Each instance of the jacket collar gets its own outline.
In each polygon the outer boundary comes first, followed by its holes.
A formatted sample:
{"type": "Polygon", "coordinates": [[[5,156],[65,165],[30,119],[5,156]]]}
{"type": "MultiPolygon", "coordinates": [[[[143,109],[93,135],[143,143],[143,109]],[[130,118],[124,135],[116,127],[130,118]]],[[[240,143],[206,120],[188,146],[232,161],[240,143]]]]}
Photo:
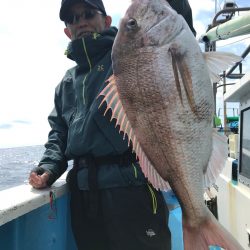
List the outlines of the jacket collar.
{"type": "Polygon", "coordinates": [[[91,68],[95,66],[98,61],[110,50],[111,50],[114,40],[115,37],[117,33],[117,29],[116,27],[112,27],[100,33],[94,33],[91,35],[87,37],[75,40],[69,43],[68,47],[66,51],[66,54],[69,59],[74,60],[81,69],[86,70],[91,70],[91,68]]]}

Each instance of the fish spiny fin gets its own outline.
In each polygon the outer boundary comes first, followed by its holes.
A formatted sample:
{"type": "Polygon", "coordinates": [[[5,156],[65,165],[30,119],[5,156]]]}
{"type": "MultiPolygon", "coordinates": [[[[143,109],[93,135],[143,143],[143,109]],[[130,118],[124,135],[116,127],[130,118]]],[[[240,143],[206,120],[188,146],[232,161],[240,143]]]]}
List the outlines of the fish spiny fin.
{"type": "Polygon", "coordinates": [[[207,187],[211,187],[212,184],[214,184],[217,178],[221,172],[225,165],[228,154],[228,150],[227,137],[223,135],[218,134],[214,128],[213,135],[213,146],[211,156],[204,177],[204,186],[207,187]]]}
{"type": "Polygon", "coordinates": [[[212,52],[204,52],[203,55],[206,62],[207,66],[208,67],[211,80],[215,83],[220,81],[221,79],[219,75],[221,73],[224,71],[226,71],[229,67],[234,65],[237,62],[241,61],[242,59],[241,57],[232,53],[224,52],[217,52],[219,51],[214,52],[210,51],[212,52]]]}
{"type": "Polygon", "coordinates": [[[163,179],[162,178],[155,169],[147,157],[140,145],[138,141],[136,141],[135,147],[133,147],[138,158],[140,163],[140,165],[144,174],[148,179],[151,184],[157,189],[160,190],[164,190],[166,191],[171,189],[169,183],[167,182],[163,179]]]}
{"type": "Polygon", "coordinates": [[[191,109],[194,113],[198,115],[196,104],[194,98],[194,94],[192,84],[192,78],[190,73],[188,69],[188,67],[180,54],[176,53],[174,49],[170,49],[170,52],[172,56],[172,61],[176,64],[177,72],[174,69],[175,79],[179,80],[177,82],[176,80],[177,89],[180,96],[181,94],[179,78],[179,76],[177,79],[176,74],[180,74],[184,88],[187,98],[189,104],[191,109]]]}
{"type": "Polygon", "coordinates": [[[128,138],[128,143],[132,142],[133,150],[136,154],[138,158],[143,172],[148,179],[151,184],[157,189],[166,190],[170,189],[169,183],[162,179],[161,177],[152,165],[148,158],[144,152],[136,136],[128,118],[120,100],[117,88],[115,82],[115,77],[111,76],[108,80],[108,84],[102,91],[98,96],[104,96],[99,108],[106,102],[107,106],[105,113],[110,109],[112,110],[112,116],[111,120],[116,119],[117,121],[115,126],[120,125],[120,131],[124,132],[123,139],[127,134],[128,138]]]}

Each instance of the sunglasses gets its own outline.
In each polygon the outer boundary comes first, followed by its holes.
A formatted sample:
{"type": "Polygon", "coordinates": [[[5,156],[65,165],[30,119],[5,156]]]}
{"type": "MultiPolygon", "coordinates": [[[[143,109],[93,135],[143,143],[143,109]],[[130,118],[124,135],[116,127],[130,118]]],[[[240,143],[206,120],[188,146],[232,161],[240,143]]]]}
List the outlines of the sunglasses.
{"type": "Polygon", "coordinates": [[[97,14],[104,15],[101,11],[94,9],[87,9],[82,12],[83,13],[77,14],[69,14],[65,20],[66,23],[71,25],[78,24],[81,18],[83,18],[85,20],[90,20],[94,18],[97,14]]]}

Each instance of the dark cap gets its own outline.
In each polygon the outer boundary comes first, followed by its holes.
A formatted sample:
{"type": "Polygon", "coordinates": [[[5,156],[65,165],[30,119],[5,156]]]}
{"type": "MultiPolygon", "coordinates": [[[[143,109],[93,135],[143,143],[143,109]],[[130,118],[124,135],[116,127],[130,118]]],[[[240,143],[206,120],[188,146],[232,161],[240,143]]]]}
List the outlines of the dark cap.
{"type": "Polygon", "coordinates": [[[107,15],[102,0],[62,0],[61,4],[60,13],[59,15],[61,20],[64,21],[65,21],[66,18],[69,10],[71,7],[73,5],[77,3],[84,3],[91,6],[92,7],[99,10],[100,11],[106,16],[107,15]]]}

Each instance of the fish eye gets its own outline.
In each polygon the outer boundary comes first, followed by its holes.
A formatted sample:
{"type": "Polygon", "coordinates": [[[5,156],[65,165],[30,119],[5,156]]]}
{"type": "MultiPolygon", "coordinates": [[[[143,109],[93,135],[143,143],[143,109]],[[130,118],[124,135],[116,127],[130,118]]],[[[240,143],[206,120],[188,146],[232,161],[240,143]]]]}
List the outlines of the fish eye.
{"type": "Polygon", "coordinates": [[[127,28],[129,29],[133,29],[137,28],[137,21],[133,18],[132,18],[128,20],[127,24],[127,28]]]}

